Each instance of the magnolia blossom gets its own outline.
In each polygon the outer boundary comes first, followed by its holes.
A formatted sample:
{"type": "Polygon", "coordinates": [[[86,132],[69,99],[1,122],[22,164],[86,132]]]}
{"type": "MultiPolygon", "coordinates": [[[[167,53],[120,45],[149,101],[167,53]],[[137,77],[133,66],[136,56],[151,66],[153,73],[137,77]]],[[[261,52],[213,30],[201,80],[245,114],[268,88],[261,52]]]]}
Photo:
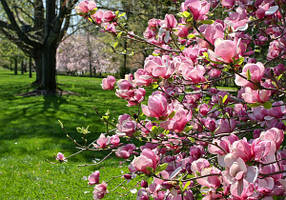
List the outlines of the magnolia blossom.
{"type": "Polygon", "coordinates": [[[56,160],[61,161],[59,162],[63,162],[67,160],[66,159],[64,155],[65,154],[63,154],[60,152],[59,151],[56,157],[56,160]]]}
{"type": "Polygon", "coordinates": [[[253,63],[249,63],[244,66],[242,72],[240,77],[240,75],[236,75],[235,81],[236,85],[244,87],[248,87],[255,88],[255,85],[252,83],[258,83],[261,81],[264,74],[264,71],[265,69],[262,63],[259,62],[255,64],[253,63]]]}
{"type": "Polygon", "coordinates": [[[131,164],[136,170],[144,173],[149,174],[151,169],[155,170],[157,166],[158,161],[157,161],[158,159],[154,152],[151,149],[145,148],[142,152],[140,156],[139,157],[135,157],[131,164]]]}
{"type": "Polygon", "coordinates": [[[194,19],[197,20],[205,20],[207,18],[206,14],[207,14],[210,8],[210,3],[204,0],[186,0],[182,5],[182,11],[190,10],[193,15],[194,19]]]}
{"type": "Polygon", "coordinates": [[[136,122],[131,119],[130,115],[126,114],[124,114],[119,116],[118,121],[119,123],[117,124],[117,128],[119,132],[124,133],[128,136],[132,136],[132,135],[136,130],[136,122]]]}
{"type": "Polygon", "coordinates": [[[114,87],[116,80],[114,76],[107,76],[107,78],[104,78],[102,81],[102,88],[105,90],[112,90],[114,87]]]}
{"type": "Polygon", "coordinates": [[[93,1],[89,0],[85,0],[81,2],[80,2],[78,6],[76,8],[77,13],[81,15],[85,15],[90,11],[95,9],[96,7],[96,3],[93,1]]]}
{"type": "Polygon", "coordinates": [[[168,105],[166,97],[163,94],[159,93],[153,93],[152,96],[149,97],[148,102],[148,106],[144,105],[142,105],[142,110],[145,115],[151,117],[158,117],[156,118],[167,116],[167,111],[168,113],[167,107],[168,105]]]}
{"type": "Polygon", "coordinates": [[[249,195],[249,194],[245,194],[249,192],[251,194],[255,191],[251,188],[253,187],[253,183],[257,180],[258,172],[258,168],[255,166],[247,166],[243,160],[242,158],[238,157],[231,153],[230,153],[225,156],[224,161],[224,165],[225,163],[226,170],[222,172],[223,177],[224,181],[228,184],[230,184],[230,192],[233,196],[237,197],[241,197],[245,195],[249,195]]]}
{"type": "Polygon", "coordinates": [[[93,172],[88,178],[88,182],[89,180],[88,184],[90,185],[94,185],[99,183],[99,179],[100,173],[99,171],[97,171],[93,172]]]}
{"type": "Polygon", "coordinates": [[[93,196],[94,200],[96,200],[104,198],[104,196],[108,193],[107,188],[107,184],[105,182],[101,182],[103,183],[99,184],[94,187],[93,196]]]}
{"type": "Polygon", "coordinates": [[[134,151],[136,148],[137,147],[133,144],[127,144],[123,146],[118,148],[116,152],[115,151],[116,156],[122,158],[126,159],[130,157],[134,152],[134,151]]]}

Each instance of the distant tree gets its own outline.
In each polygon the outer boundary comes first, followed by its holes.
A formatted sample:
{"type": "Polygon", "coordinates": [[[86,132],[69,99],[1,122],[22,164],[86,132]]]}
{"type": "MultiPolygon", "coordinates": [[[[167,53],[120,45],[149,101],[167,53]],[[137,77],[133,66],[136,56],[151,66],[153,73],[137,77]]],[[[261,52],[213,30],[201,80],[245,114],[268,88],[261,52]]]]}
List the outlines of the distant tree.
{"type": "Polygon", "coordinates": [[[0,0],[3,9],[0,13],[0,30],[6,37],[8,39],[15,44],[24,52],[35,60],[37,76],[35,83],[38,84],[38,89],[43,94],[55,94],[57,89],[56,78],[56,53],[58,46],[70,25],[71,13],[74,6],[79,0],[20,0],[22,1],[14,0],[0,0]]]}
{"type": "Polygon", "coordinates": [[[70,73],[71,74],[84,74],[89,72],[90,74],[103,73],[116,73],[118,70],[119,63],[113,60],[108,51],[108,47],[104,43],[94,36],[87,34],[76,34],[78,35],[73,35],[69,37],[61,43],[58,49],[57,54],[57,71],[70,73]]]}

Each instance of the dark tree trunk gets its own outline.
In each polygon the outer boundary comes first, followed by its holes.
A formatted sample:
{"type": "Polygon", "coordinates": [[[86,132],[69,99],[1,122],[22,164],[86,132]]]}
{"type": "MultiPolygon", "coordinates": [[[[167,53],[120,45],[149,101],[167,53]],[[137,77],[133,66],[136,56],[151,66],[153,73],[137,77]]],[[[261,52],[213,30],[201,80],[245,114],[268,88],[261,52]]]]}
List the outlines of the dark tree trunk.
{"type": "Polygon", "coordinates": [[[33,58],[29,57],[29,78],[32,78],[32,59],[33,58]]]}
{"type": "Polygon", "coordinates": [[[14,68],[14,74],[17,75],[18,73],[17,59],[16,57],[14,60],[15,61],[14,65],[15,63],[14,68]]]}
{"type": "Polygon", "coordinates": [[[35,62],[35,63],[36,79],[33,84],[33,85],[38,86],[41,84],[42,76],[42,60],[41,51],[43,51],[39,49],[35,54],[33,57],[33,58],[35,62]]]}
{"type": "Polygon", "coordinates": [[[56,92],[57,87],[56,80],[56,54],[57,46],[55,45],[51,45],[43,48],[42,55],[42,75],[41,80],[40,89],[44,91],[44,93],[49,94],[55,94],[56,92]]]}
{"type": "Polygon", "coordinates": [[[21,73],[23,76],[24,72],[24,60],[22,60],[21,63],[21,73]]]}

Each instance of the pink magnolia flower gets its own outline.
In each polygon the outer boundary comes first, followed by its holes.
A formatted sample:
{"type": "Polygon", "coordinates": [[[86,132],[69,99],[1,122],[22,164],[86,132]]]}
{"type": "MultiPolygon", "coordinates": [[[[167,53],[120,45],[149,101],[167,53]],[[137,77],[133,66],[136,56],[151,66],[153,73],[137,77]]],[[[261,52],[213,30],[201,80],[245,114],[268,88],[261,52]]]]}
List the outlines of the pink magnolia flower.
{"type": "Polygon", "coordinates": [[[101,134],[99,138],[98,138],[96,142],[97,142],[97,148],[105,148],[109,143],[109,139],[107,136],[106,138],[104,134],[101,134]]]}
{"type": "Polygon", "coordinates": [[[110,137],[109,140],[110,140],[110,144],[114,145],[113,146],[113,147],[117,147],[119,145],[120,141],[120,139],[118,135],[114,135],[110,137]]]}
{"type": "Polygon", "coordinates": [[[128,136],[132,136],[133,134],[136,130],[136,122],[129,116],[131,115],[125,114],[119,116],[118,121],[117,128],[120,133],[124,133],[128,136]]]}
{"type": "Polygon", "coordinates": [[[85,15],[90,11],[95,9],[96,7],[96,3],[93,1],[89,0],[85,0],[81,2],[80,2],[78,6],[76,8],[76,12],[81,15],[85,15]]]}
{"type": "Polygon", "coordinates": [[[144,88],[140,88],[132,90],[132,94],[131,92],[130,97],[125,100],[128,100],[128,105],[126,105],[130,107],[131,106],[137,105],[137,104],[142,102],[144,99],[146,92],[144,88]]]}
{"type": "Polygon", "coordinates": [[[255,85],[254,84],[250,82],[251,81],[257,83],[258,83],[261,81],[264,74],[265,69],[263,64],[259,62],[255,64],[253,63],[249,63],[244,66],[241,74],[243,77],[236,75],[235,81],[236,85],[244,87],[250,87],[254,89],[255,87],[255,85]],[[246,79],[250,78],[250,81],[249,81],[246,79]],[[248,77],[248,72],[250,76],[251,77],[248,77]],[[243,78],[244,77],[246,78],[243,78]]]}
{"type": "Polygon", "coordinates": [[[93,196],[94,200],[96,200],[104,198],[104,196],[108,193],[107,188],[107,184],[105,182],[101,182],[103,183],[99,184],[94,187],[93,196]]]}
{"type": "Polygon", "coordinates": [[[236,121],[233,119],[219,119],[216,123],[218,128],[215,133],[217,134],[222,133],[230,133],[234,130],[236,125],[236,121]]]}
{"type": "MultiPolygon", "coordinates": [[[[236,42],[231,40],[224,40],[219,38],[215,40],[214,47],[215,45],[214,57],[218,60],[228,63],[230,63],[234,60],[232,59],[238,56],[238,48],[236,42]]],[[[210,51],[209,49],[209,53],[213,53],[210,51]]],[[[210,56],[211,59],[214,56],[210,56]]]]}
{"type": "Polygon", "coordinates": [[[286,108],[283,101],[277,101],[279,102],[275,102],[272,104],[272,108],[268,110],[267,109],[267,114],[273,117],[279,118],[283,117],[286,113],[286,108]]]}
{"type": "Polygon", "coordinates": [[[175,17],[173,16],[175,15],[170,14],[166,14],[165,17],[164,22],[166,26],[166,28],[168,28],[172,29],[176,27],[177,25],[177,21],[175,17]]]}
{"type": "Polygon", "coordinates": [[[233,196],[238,197],[238,198],[243,196],[246,195],[246,197],[252,195],[254,191],[254,188],[252,191],[253,183],[257,180],[258,172],[258,168],[255,166],[247,166],[241,157],[237,157],[231,153],[230,153],[225,156],[224,161],[225,166],[226,170],[222,172],[224,182],[230,185],[230,192],[233,196]]]}
{"type": "Polygon", "coordinates": [[[88,184],[90,185],[94,185],[99,183],[100,172],[98,171],[93,172],[88,178],[88,182],[89,180],[88,184]]]}
{"type": "Polygon", "coordinates": [[[157,117],[155,118],[163,117],[167,116],[167,107],[168,105],[166,97],[161,93],[160,92],[156,92],[149,96],[148,102],[148,106],[144,105],[141,105],[143,113],[147,116],[150,117],[157,117]]]}
{"type": "Polygon", "coordinates": [[[272,141],[268,140],[261,140],[259,137],[252,142],[251,148],[251,152],[252,150],[254,156],[254,160],[260,162],[265,163],[269,163],[275,161],[276,144],[272,141]]]}
{"type": "Polygon", "coordinates": [[[245,137],[244,139],[236,141],[232,144],[231,148],[231,152],[233,155],[233,156],[241,158],[246,162],[250,160],[253,156],[251,150],[250,152],[251,146],[247,141],[245,137]]]}
{"type": "Polygon", "coordinates": [[[221,184],[221,177],[220,179],[219,175],[221,172],[220,170],[215,167],[210,167],[208,168],[203,168],[200,175],[207,177],[197,179],[198,184],[202,185],[203,186],[212,188],[217,189],[221,184]],[[211,175],[209,176],[206,175],[211,175]]]}
{"type": "Polygon", "coordinates": [[[175,112],[175,116],[170,119],[166,121],[161,123],[160,126],[168,130],[170,130],[174,131],[178,133],[184,130],[185,127],[188,121],[191,119],[192,115],[191,111],[187,111],[183,109],[181,109],[176,111],[175,112]]]}
{"type": "Polygon", "coordinates": [[[232,144],[239,139],[236,135],[232,134],[229,136],[225,136],[220,139],[215,139],[214,138],[213,143],[218,145],[219,147],[216,146],[211,144],[208,145],[208,150],[211,154],[215,154],[219,156],[219,155],[222,156],[228,153],[230,153],[232,144]]]}
{"type": "Polygon", "coordinates": [[[166,55],[165,55],[161,57],[155,56],[150,56],[146,58],[144,66],[144,70],[150,74],[154,77],[156,77],[169,78],[172,74],[174,71],[174,67],[173,65],[170,57],[166,55]]]}
{"type": "Polygon", "coordinates": [[[134,151],[136,148],[137,147],[133,144],[127,144],[123,146],[118,148],[115,153],[117,157],[126,159],[130,157],[134,152],[134,151]]]}
{"type": "Polygon", "coordinates": [[[154,80],[151,74],[146,71],[143,69],[138,69],[134,74],[134,78],[135,78],[134,80],[136,85],[139,86],[147,86],[151,84],[154,80]]]}
{"type": "MultiPolygon", "coordinates": [[[[218,21],[216,21],[212,24],[208,25],[203,25],[199,27],[200,32],[204,35],[207,40],[212,44],[214,44],[216,39],[220,38],[223,39],[224,37],[224,28],[223,24],[218,21]]],[[[210,45],[207,42],[201,39],[199,41],[201,47],[206,47],[206,48],[210,45]]]]}
{"type": "Polygon", "coordinates": [[[234,31],[242,30],[243,31],[247,29],[248,28],[248,24],[247,23],[249,19],[248,20],[248,15],[246,9],[242,8],[243,7],[238,7],[236,10],[236,12],[231,12],[229,16],[230,17],[225,18],[224,22],[225,22],[226,25],[230,26],[233,30],[234,31]]]}
{"type": "Polygon", "coordinates": [[[112,11],[108,10],[109,11],[104,11],[103,16],[103,21],[105,22],[109,22],[113,21],[113,20],[116,16],[112,11]]]}
{"type": "Polygon", "coordinates": [[[107,76],[107,78],[104,78],[102,81],[102,88],[105,90],[112,90],[114,87],[116,80],[114,76],[109,76],[111,75],[107,76]]]}
{"type": "Polygon", "coordinates": [[[271,128],[266,131],[262,132],[259,138],[263,140],[267,140],[272,141],[275,143],[277,151],[280,147],[280,146],[282,143],[284,139],[284,131],[280,129],[276,128],[271,128]]]}
{"type": "Polygon", "coordinates": [[[157,166],[158,161],[157,161],[158,159],[154,152],[151,149],[145,148],[142,152],[140,156],[135,158],[134,159],[131,164],[135,167],[136,170],[142,172],[146,174],[149,174],[151,169],[155,170],[157,166]]]}
{"type": "Polygon", "coordinates": [[[263,103],[269,100],[269,99],[271,95],[271,91],[269,90],[254,90],[249,87],[246,87],[243,94],[241,95],[245,102],[250,103],[263,103]]]}
{"type": "Polygon", "coordinates": [[[206,81],[206,78],[204,76],[205,72],[205,68],[201,65],[197,65],[196,67],[187,67],[183,69],[183,73],[182,74],[185,79],[191,81],[196,84],[202,82],[206,81]]]}
{"type": "Polygon", "coordinates": [[[59,152],[58,153],[56,157],[56,161],[57,160],[61,162],[62,162],[66,161],[66,159],[63,153],[59,152]]]}
{"type": "Polygon", "coordinates": [[[222,6],[229,8],[233,6],[235,2],[235,0],[222,0],[221,2],[222,6]]]}
{"type": "Polygon", "coordinates": [[[103,19],[104,11],[102,10],[97,10],[95,14],[91,15],[91,18],[98,24],[102,24],[103,23],[103,19]]]}
{"type": "Polygon", "coordinates": [[[202,170],[206,168],[210,167],[210,163],[208,162],[209,161],[203,158],[199,158],[198,160],[192,162],[191,167],[192,172],[195,174],[198,172],[201,173],[202,170]]]}
{"type": "Polygon", "coordinates": [[[209,11],[210,7],[210,3],[204,0],[186,0],[182,5],[182,11],[185,11],[190,10],[193,15],[194,19],[197,20],[204,20],[208,17],[206,15],[209,11]]]}

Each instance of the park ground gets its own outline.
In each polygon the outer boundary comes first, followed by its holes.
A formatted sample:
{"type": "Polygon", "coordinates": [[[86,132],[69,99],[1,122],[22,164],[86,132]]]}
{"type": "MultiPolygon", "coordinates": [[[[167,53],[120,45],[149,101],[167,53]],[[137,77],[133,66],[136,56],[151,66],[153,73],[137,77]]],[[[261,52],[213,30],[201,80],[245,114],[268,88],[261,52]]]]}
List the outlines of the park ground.
{"type": "MultiPolygon", "coordinates": [[[[67,95],[55,97],[46,97],[40,96],[24,97],[20,95],[28,92],[32,90],[31,85],[34,79],[28,78],[28,75],[13,75],[13,72],[0,68],[0,187],[0,200],[12,199],[57,199],[61,200],[66,199],[92,199],[93,186],[88,186],[86,178],[89,174],[96,170],[100,169],[101,173],[101,180],[113,180],[108,183],[110,190],[114,189],[123,179],[113,179],[112,177],[128,171],[125,166],[121,167],[118,164],[120,160],[114,156],[97,166],[79,167],[82,164],[92,163],[92,160],[102,159],[107,153],[99,152],[85,152],[69,159],[67,163],[58,163],[55,159],[57,152],[63,152],[66,157],[76,152],[75,146],[65,135],[61,129],[58,120],[64,124],[66,131],[74,137],[81,139],[76,131],[76,127],[85,127],[89,126],[90,133],[88,136],[90,140],[98,138],[101,132],[104,132],[105,127],[94,109],[96,107],[100,113],[105,113],[109,108],[112,117],[116,118],[121,113],[125,113],[132,110],[126,106],[126,102],[117,98],[112,91],[103,91],[100,85],[101,79],[81,77],[58,76],[57,80],[61,89],[73,92],[73,95],[67,95]]],[[[126,189],[119,188],[108,194],[106,199],[132,199],[136,198],[128,191],[137,183],[133,183],[126,189]],[[126,197],[120,194],[128,194],[126,197]]]]}

